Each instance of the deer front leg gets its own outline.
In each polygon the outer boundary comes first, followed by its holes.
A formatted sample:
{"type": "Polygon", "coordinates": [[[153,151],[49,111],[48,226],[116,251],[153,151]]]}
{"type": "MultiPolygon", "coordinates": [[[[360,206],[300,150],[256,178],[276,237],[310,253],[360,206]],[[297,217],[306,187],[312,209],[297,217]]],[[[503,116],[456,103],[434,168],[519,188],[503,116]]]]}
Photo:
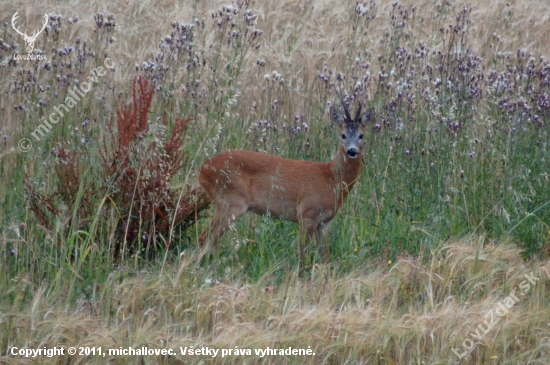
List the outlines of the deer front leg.
{"type": "Polygon", "coordinates": [[[212,248],[211,257],[216,249],[218,240],[221,238],[229,226],[235,222],[237,218],[246,212],[248,208],[245,203],[238,199],[226,201],[220,199],[217,204],[210,228],[203,232],[199,238],[199,243],[202,249],[207,249],[212,248]],[[209,245],[205,244],[209,241],[209,245]]]}
{"type": "Polygon", "coordinates": [[[299,223],[299,229],[298,246],[299,262],[300,270],[303,266],[305,252],[308,248],[312,239],[315,237],[318,225],[318,223],[313,219],[305,217],[302,217],[299,223]]]}
{"type": "Polygon", "coordinates": [[[318,252],[321,258],[323,264],[329,264],[330,260],[330,243],[329,239],[330,225],[321,223],[317,227],[315,233],[315,239],[317,246],[318,252]]]}
{"type": "Polygon", "coordinates": [[[326,265],[330,263],[330,247],[329,236],[330,226],[322,223],[318,223],[313,220],[304,219],[303,223],[301,225],[301,232],[298,243],[300,266],[301,267],[304,258],[304,254],[313,239],[315,242],[318,253],[322,263],[326,265]]]}

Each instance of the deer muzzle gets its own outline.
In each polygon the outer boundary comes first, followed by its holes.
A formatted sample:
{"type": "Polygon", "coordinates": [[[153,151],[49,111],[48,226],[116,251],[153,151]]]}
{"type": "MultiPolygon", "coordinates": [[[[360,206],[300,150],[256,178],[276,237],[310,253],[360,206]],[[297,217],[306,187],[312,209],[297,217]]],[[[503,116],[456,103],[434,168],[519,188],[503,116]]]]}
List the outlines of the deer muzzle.
{"type": "Polygon", "coordinates": [[[358,157],[359,153],[359,151],[355,148],[349,148],[346,152],[349,158],[354,159],[358,157]]]}

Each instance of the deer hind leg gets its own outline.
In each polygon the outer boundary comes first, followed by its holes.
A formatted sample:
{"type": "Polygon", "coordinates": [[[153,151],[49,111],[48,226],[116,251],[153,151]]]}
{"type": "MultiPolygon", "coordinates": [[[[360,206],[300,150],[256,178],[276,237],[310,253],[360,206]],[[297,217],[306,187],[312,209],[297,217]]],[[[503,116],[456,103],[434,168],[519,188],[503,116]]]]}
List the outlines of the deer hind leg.
{"type": "Polygon", "coordinates": [[[210,228],[203,232],[199,238],[199,241],[201,248],[208,248],[204,246],[208,240],[212,248],[213,252],[216,250],[217,242],[223,235],[229,226],[235,222],[237,218],[247,211],[248,207],[244,201],[244,199],[220,199],[216,205],[215,211],[210,228]]]}

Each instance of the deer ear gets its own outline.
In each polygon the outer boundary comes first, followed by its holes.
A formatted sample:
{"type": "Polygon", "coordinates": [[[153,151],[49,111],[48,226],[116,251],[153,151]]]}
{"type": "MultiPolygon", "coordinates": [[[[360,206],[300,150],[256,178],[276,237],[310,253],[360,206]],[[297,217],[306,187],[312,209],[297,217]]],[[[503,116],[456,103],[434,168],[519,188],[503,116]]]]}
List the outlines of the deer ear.
{"type": "Polygon", "coordinates": [[[343,112],[334,107],[331,107],[330,110],[330,116],[333,123],[339,126],[344,122],[345,118],[343,112]]]}
{"type": "Polygon", "coordinates": [[[375,109],[373,108],[371,108],[361,115],[361,123],[364,125],[366,125],[374,120],[375,116],[375,109]]]}

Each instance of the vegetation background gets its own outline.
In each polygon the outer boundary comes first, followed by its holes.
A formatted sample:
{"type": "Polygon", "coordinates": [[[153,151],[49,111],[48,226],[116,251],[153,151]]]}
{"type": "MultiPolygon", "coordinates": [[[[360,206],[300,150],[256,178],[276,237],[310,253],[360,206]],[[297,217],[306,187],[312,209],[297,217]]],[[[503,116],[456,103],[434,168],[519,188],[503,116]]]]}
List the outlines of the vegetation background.
{"type": "Polygon", "coordinates": [[[485,364],[550,363],[550,262],[550,186],[549,124],[550,117],[549,4],[532,0],[475,2],[419,1],[414,2],[240,1],[66,1],[0,2],[3,25],[0,34],[0,256],[0,361],[7,363],[105,363],[98,355],[26,359],[10,356],[10,348],[77,347],[175,349],[179,356],[110,356],[112,363],[274,363],[485,364]],[[220,243],[214,261],[201,263],[196,257],[197,235],[208,226],[208,214],[195,215],[194,185],[198,168],[208,157],[231,148],[254,150],[297,159],[329,161],[338,141],[327,112],[343,93],[353,106],[362,100],[377,111],[377,119],[366,137],[365,166],[359,180],[331,226],[331,266],[322,266],[312,250],[305,273],[298,273],[295,224],[249,215],[242,218],[220,243]],[[232,356],[212,359],[179,355],[180,346],[234,349],[311,348],[316,356],[232,356]],[[115,65],[39,140],[34,139],[35,130],[68,96],[108,59],[115,65]],[[46,12],[50,24],[38,38],[33,52],[47,56],[47,61],[15,61],[14,54],[25,54],[24,42],[9,23],[18,10],[20,30],[39,28],[46,12]],[[523,294],[496,325],[480,335],[479,327],[514,290],[523,294]],[[23,153],[17,146],[22,137],[31,140],[32,150],[23,153]],[[521,292],[526,273],[540,279],[521,292]]]}

